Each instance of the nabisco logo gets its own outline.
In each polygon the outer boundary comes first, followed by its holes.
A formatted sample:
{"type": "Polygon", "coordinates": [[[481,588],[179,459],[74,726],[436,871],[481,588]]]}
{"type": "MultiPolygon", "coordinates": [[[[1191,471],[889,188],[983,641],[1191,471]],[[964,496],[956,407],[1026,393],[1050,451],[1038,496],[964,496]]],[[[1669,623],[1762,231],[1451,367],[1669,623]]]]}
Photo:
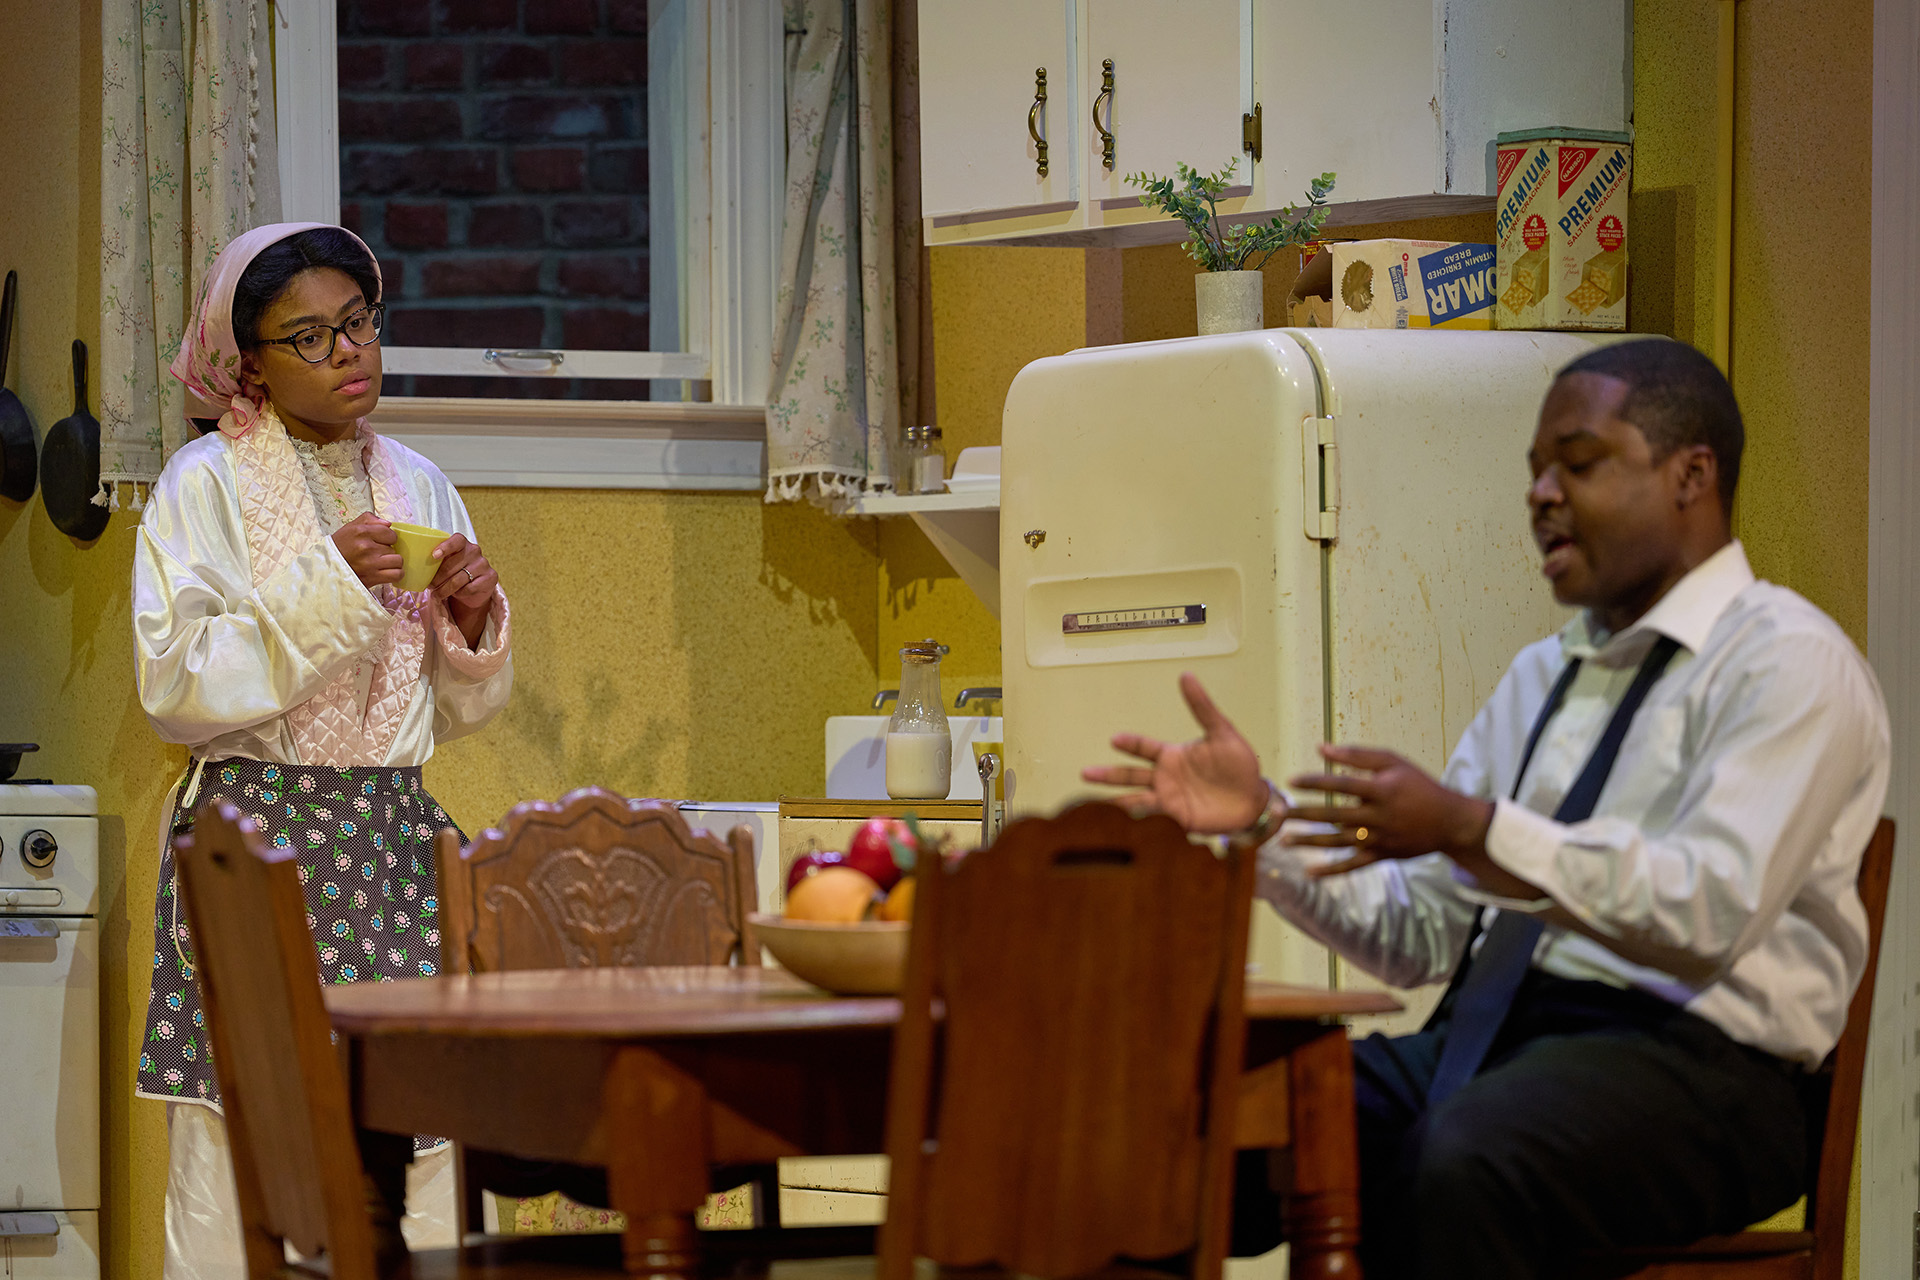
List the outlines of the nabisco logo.
{"type": "Polygon", "coordinates": [[[1600,149],[1596,146],[1575,146],[1562,144],[1559,151],[1559,171],[1558,194],[1563,197],[1569,188],[1575,183],[1600,149]]]}
{"type": "Polygon", "coordinates": [[[1507,185],[1509,178],[1519,163],[1527,148],[1523,147],[1500,148],[1497,153],[1497,164],[1496,191],[1503,190],[1507,185]]]}

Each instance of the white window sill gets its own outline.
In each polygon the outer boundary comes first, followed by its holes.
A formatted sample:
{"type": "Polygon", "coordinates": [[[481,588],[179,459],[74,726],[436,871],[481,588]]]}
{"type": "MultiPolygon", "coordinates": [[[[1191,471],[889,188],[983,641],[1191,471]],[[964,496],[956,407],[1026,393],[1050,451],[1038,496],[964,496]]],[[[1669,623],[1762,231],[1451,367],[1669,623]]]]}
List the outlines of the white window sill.
{"type": "Polygon", "coordinates": [[[383,398],[371,421],[374,429],[428,457],[458,486],[686,490],[759,492],[765,489],[765,407],[655,401],[596,401],[415,397],[383,398]]]}

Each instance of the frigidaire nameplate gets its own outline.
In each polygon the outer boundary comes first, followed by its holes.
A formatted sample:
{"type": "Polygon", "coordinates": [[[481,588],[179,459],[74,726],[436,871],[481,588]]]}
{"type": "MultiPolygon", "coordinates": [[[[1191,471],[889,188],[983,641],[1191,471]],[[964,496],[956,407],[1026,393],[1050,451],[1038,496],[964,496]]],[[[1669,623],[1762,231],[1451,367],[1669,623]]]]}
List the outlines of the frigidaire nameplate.
{"type": "Polygon", "coordinates": [[[1202,604],[1063,614],[1062,633],[1071,634],[1152,629],[1200,625],[1206,622],[1206,607],[1202,604]]]}

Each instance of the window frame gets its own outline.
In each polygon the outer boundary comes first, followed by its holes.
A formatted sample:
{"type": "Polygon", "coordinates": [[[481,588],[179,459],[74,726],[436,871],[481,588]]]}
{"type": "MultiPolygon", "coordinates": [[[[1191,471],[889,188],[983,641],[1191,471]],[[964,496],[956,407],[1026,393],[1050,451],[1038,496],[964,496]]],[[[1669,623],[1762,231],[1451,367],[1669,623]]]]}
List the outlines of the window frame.
{"type": "MultiPolygon", "coordinates": [[[[384,397],[373,423],[436,461],[455,483],[509,486],[760,490],[765,484],[765,430],[785,179],[784,36],[781,7],[754,0],[651,0],[650,11],[679,7],[689,34],[680,66],[687,84],[707,86],[680,123],[673,158],[689,166],[683,258],[675,260],[676,318],[689,350],[624,353],[573,351],[549,374],[528,366],[504,369],[478,348],[385,347],[382,354],[389,373],[708,379],[713,402],[421,397],[384,397]]],[[[283,219],[338,223],[341,203],[336,0],[275,0],[275,106],[283,219]]]]}

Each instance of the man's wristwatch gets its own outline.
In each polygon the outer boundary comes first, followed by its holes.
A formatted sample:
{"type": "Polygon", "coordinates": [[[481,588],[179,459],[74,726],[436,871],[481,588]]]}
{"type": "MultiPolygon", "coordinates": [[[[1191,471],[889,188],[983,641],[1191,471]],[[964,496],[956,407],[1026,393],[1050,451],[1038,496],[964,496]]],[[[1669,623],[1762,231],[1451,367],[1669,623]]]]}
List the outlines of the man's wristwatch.
{"type": "Polygon", "coordinates": [[[1248,826],[1230,837],[1230,842],[1241,847],[1257,847],[1266,843],[1275,834],[1285,817],[1285,806],[1278,790],[1270,780],[1265,780],[1268,796],[1267,801],[1254,821],[1248,826]]]}

